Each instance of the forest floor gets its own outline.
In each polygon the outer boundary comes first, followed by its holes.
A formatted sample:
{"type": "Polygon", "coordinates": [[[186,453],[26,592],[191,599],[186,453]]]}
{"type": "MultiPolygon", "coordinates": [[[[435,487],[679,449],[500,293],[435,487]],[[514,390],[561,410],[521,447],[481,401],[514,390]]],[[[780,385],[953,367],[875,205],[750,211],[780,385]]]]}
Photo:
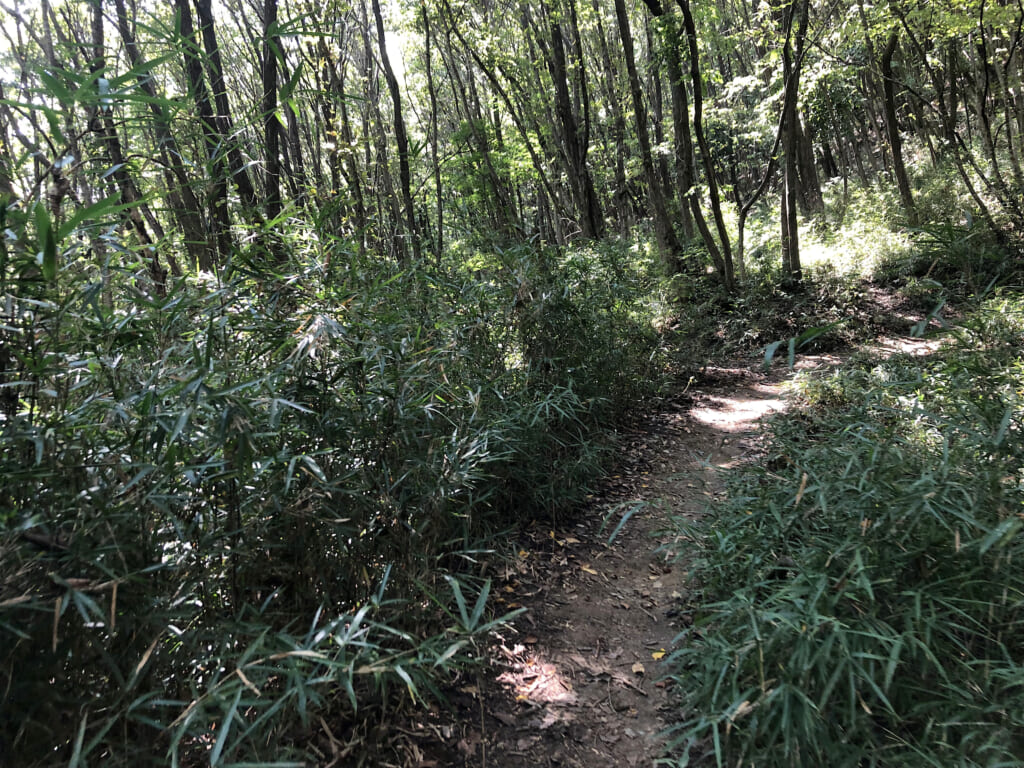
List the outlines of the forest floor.
{"type": "MultiPolygon", "coordinates": [[[[402,759],[377,763],[413,768],[600,768],[650,766],[664,753],[665,731],[680,715],[661,662],[689,622],[687,543],[671,520],[700,517],[722,491],[722,470],[758,457],[761,418],[786,408],[786,383],[796,371],[839,365],[840,355],[800,356],[794,372],[778,362],[767,371],[757,362],[705,368],[697,386],[668,401],[622,436],[617,467],[581,513],[566,525],[538,522],[521,532],[515,559],[491,576],[505,608],[526,608],[492,643],[488,668],[456,685],[446,710],[436,709],[408,722],[390,746],[402,759]],[[620,519],[632,513],[610,542],[620,519]]],[[[912,340],[889,339],[874,345],[881,355],[901,350],[927,354],[935,344],[912,340]]]]}

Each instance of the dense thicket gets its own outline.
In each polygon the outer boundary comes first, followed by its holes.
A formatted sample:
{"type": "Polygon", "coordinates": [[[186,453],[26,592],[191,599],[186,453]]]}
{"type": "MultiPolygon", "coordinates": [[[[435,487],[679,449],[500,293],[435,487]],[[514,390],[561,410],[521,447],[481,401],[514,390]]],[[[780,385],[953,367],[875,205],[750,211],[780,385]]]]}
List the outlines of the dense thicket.
{"type": "Polygon", "coordinates": [[[695,571],[694,621],[671,662],[686,698],[685,716],[675,731],[681,765],[714,755],[725,764],[764,765],[998,766],[1018,764],[1024,747],[1024,681],[1021,675],[1024,580],[1017,565],[1024,548],[1021,476],[1021,307],[1019,298],[990,300],[958,329],[942,350],[926,362],[907,354],[883,361],[866,354],[843,370],[798,381],[800,415],[774,420],[762,461],[731,474],[729,500],[702,524],[685,526],[700,552],[695,571]]]}
{"type": "Polygon", "coordinates": [[[981,228],[1001,257],[1024,228],[1022,10],[1019,4],[711,3],[531,1],[508,4],[424,0],[418,4],[213,0],[46,0],[5,5],[0,82],[0,597],[0,754],[18,755],[18,765],[101,763],[275,761],[299,755],[314,717],[434,695],[446,670],[466,663],[488,619],[489,582],[477,554],[520,519],[556,513],[583,495],[601,460],[601,430],[654,390],[664,365],[652,319],[660,296],[679,302],[717,292],[741,303],[754,265],[789,290],[802,280],[799,216],[820,212],[830,190],[843,214],[852,185],[894,187],[902,224],[942,223],[927,230],[935,242],[963,245],[965,265],[981,228]],[[777,211],[777,232],[745,252],[748,216],[777,211]]]}

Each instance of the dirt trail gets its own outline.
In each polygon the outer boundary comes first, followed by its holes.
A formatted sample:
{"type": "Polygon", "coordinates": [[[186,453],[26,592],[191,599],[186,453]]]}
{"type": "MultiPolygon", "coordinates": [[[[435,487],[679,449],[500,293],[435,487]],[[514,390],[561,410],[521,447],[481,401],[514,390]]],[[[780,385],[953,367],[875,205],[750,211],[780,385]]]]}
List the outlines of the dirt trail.
{"type": "Polygon", "coordinates": [[[759,418],[784,407],[780,375],[766,374],[755,368],[708,368],[699,388],[646,419],[623,438],[617,469],[588,507],[567,529],[535,524],[521,536],[518,558],[494,579],[507,606],[523,605],[527,610],[492,648],[491,671],[460,686],[453,701],[458,717],[424,718],[414,729],[412,765],[503,768],[651,766],[660,753],[658,736],[673,719],[670,686],[661,681],[660,659],[690,618],[681,611],[686,584],[685,564],[677,562],[674,536],[667,532],[671,516],[699,517],[710,497],[719,492],[718,470],[742,460],[755,446],[759,418]],[[623,516],[630,515],[609,545],[608,540],[623,516]]]}
{"type": "MultiPolygon", "coordinates": [[[[506,768],[651,766],[661,754],[659,736],[677,718],[658,658],[672,650],[673,640],[688,625],[686,560],[677,558],[678,540],[669,530],[671,517],[698,517],[721,490],[721,470],[756,455],[760,419],[785,407],[784,383],[793,373],[778,365],[768,374],[757,366],[705,369],[700,386],[674,403],[670,402],[623,437],[617,470],[567,529],[537,523],[521,535],[518,558],[493,578],[506,606],[527,608],[491,649],[490,670],[459,686],[452,700],[453,711],[428,713],[407,732],[405,766],[506,768]],[[609,538],[624,514],[633,511],[610,544],[609,538]]],[[[935,344],[913,340],[897,340],[872,347],[882,356],[896,352],[928,353],[935,344]]],[[[840,356],[822,355],[800,357],[796,369],[832,367],[842,363],[840,356]]]]}

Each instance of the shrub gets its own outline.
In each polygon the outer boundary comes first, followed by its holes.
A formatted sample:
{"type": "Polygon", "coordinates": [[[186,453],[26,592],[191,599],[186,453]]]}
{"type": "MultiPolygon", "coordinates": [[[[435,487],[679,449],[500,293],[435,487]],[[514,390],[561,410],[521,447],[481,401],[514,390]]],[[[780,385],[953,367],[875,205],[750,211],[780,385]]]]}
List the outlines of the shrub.
{"type": "Polygon", "coordinates": [[[407,270],[334,239],[330,269],[320,259],[325,235],[293,221],[274,234],[285,263],[272,263],[254,246],[220,277],[180,281],[160,296],[126,245],[97,225],[80,220],[49,246],[36,248],[40,225],[15,211],[7,225],[20,233],[0,267],[0,295],[6,296],[0,399],[0,663],[4,672],[0,745],[22,765],[188,763],[200,754],[211,763],[301,760],[308,730],[327,712],[341,720],[398,703],[438,698],[451,672],[475,663],[474,642],[490,628],[489,585],[470,570],[497,534],[528,516],[556,512],[584,495],[603,458],[601,435],[623,403],[645,396],[644,381],[659,352],[631,282],[639,279],[620,251],[577,253],[520,250],[502,257],[499,279],[487,282],[426,265],[407,270]],[[123,269],[89,262],[73,243],[101,237],[132,265],[123,269]],[[34,254],[53,250],[53,260],[41,271],[34,254]]]}
{"type": "Polygon", "coordinates": [[[694,573],[707,601],[671,659],[683,696],[684,717],[673,733],[678,765],[712,753],[719,764],[768,766],[815,765],[1016,765],[1024,747],[1024,686],[1019,660],[1023,657],[1024,577],[1016,564],[1024,554],[1024,456],[1018,439],[1022,428],[1020,334],[1021,304],[992,305],[960,332],[957,343],[924,366],[907,358],[867,364],[807,388],[811,408],[776,418],[766,459],[731,476],[729,500],[700,524],[684,528],[700,545],[700,560],[694,573]]]}

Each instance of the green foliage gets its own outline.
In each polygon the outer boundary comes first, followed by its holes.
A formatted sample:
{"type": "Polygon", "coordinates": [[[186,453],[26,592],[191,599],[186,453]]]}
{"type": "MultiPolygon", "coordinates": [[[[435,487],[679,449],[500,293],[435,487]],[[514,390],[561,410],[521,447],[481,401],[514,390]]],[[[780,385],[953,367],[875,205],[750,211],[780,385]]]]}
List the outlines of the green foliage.
{"type": "Polygon", "coordinates": [[[351,720],[400,703],[439,699],[448,677],[476,661],[476,643],[495,626],[488,602],[491,587],[466,573],[497,533],[532,515],[554,513],[584,495],[606,452],[600,436],[625,403],[644,397],[660,357],[640,293],[644,284],[624,248],[500,251],[493,280],[419,267],[405,270],[293,220],[267,235],[289,260],[277,263],[257,240],[221,275],[170,285],[165,296],[148,292],[147,266],[100,221],[118,212],[107,205],[52,224],[44,208],[7,210],[8,243],[0,283],[6,301],[0,393],[0,507],[3,511],[0,628],[4,678],[0,738],[22,765],[79,764],[123,765],[260,762],[303,760],[304,736],[322,715],[351,720]],[[99,242],[124,265],[89,260],[99,242]]]}
{"type": "Polygon", "coordinates": [[[1018,762],[1024,743],[1024,681],[1020,673],[1024,580],[1016,564],[1024,554],[1022,415],[1020,393],[1024,378],[1019,342],[1024,310],[1019,301],[991,303],[956,333],[956,342],[924,364],[910,357],[877,362],[863,358],[848,370],[802,382],[803,410],[776,418],[764,460],[731,476],[729,500],[698,526],[682,526],[702,550],[695,574],[706,599],[671,660],[686,714],[674,733],[679,765],[713,754],[719,765],[1010,765],[1018,762]]]}
{"type": "Polygon", "coordinates": [[[939,280],[951,290],[959,294],[971,296],[987,290],[1006,265],[1006,254],[995,242],[992,234],[985,225],[967,214],[964,225],[942,222],[925,225],[916,230],[915,235],[922,259],[928,262],[927,275],[939,280]]]}
{"type": "Polygon", "coordinates": [[[890,274],[907,264],[917,252],[900,218],[899,199],[893,190],[877,187],[851,186],[844,190],[841,182],[835,181],[825,186],[826,211],[801,231],[803,261],[810,266],[829,265],[837,274],[854,274],[860,276],[877,276],[885,269],[890,274]]]}

